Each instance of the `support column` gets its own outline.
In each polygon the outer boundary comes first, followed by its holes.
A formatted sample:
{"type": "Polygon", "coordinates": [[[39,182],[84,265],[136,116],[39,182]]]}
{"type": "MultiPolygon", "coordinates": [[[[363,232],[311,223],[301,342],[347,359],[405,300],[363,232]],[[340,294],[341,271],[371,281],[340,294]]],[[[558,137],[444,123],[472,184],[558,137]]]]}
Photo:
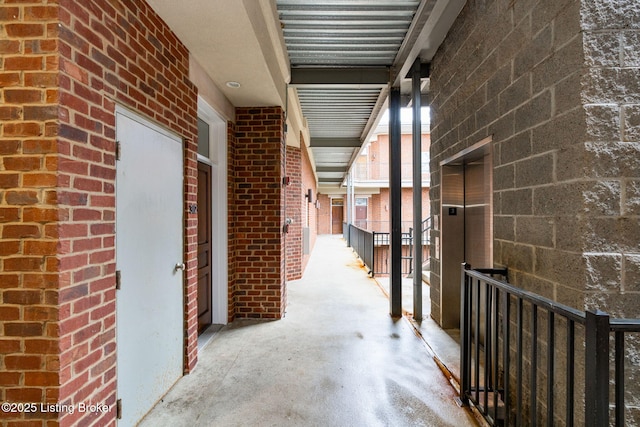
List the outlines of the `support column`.
{"type": "MultiPolygon", "coordinates": [[[[346,206],[346,217],[342,219],[347,225],[346,230],[346,234],[347,246],[351,247],[351,202],[350,204],[352,188],[351,183],[351,172],[349,171],[346,176],[346,183],[347,185],[346,196],[344,200],[344,206],[346,206]]],[[[343,235],[344,233],[344,224],[343,226],[343,235]]]]}
{"type": "Polygon", "coordinates": [[[412,104],[413,112],[412,130],[413,148],[413,314],[415,320],[422,320],[422,266],[423,262],[422,255],[422,172],[421,163],[422,153],[421,96],[421,64],[418,57],[412,67],[411,73],[412,77],[412,104]]]}
{"type": "Polygon", "coordinates": [[[400,109],[401,103],[400,87],[390,89],[389,112],[389,195],[390,217],[390,305],[391,316],[399,318],[402,314],[402,241],[401,218],[401,113],[400,109]]]}
{"type": "Polygon", "coordinates": [[[352,207],[351,202],[353,189],[352,186],[352,176],[351,172],[347,172],[347,189],[346,200],[344,201],[346,205],[346,223],[350,225],[351,223],[352,225],[351,217],[352,219],[352,207]]]}

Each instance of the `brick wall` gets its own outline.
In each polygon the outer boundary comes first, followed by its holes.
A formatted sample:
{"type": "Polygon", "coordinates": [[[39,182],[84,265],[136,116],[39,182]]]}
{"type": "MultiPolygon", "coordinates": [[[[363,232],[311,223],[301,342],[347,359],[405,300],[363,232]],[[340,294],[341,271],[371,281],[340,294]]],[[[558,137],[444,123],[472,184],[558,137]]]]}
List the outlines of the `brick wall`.
{"type": "MultiPolygon", "coordinates": [[[[115,104],[121,103],[186,137],[185,204],[196,201],[196,90],[188,80],[188,52],[144,2],[63,0],[56,4],[35,1],[0,5],[0,20],[8,21],[0,48],[2,52],[2,144],[3,156],[0,174],[3,189],[0,203],[2,300],[0,354],[3,401],[44,402],[74,404],[90,401],[110,405],[107,413],[41,414],[29,418],[38,426],[40,417],[57,419],[61,425],[105,425],[115,423],[115,347],[115,104]]],[[[195,366],[197,316],[195,312],[196,273],[195,256],[195,217],[187,217],[185,254],[189,260],[186,276],[185,303],[187,333],[185,370],[195,366]]]]}
{"type": "Polygon", "coordinates": [[[234,300],[236,317],[275,319],[283,317],[286,304],[285,273],[285,248],[283,236],[285,192],[283,188],[282,179],[285,174],[284,115],[283,110],[279,107],[265,107],[261,108],[240,108],[236,110],[234,195],[233,201],[235,213],[234,223],[236,242],[236,266],[234,300]]]}
{"type": "Polygon", "coordinates": [[[310,254],[304,254],[304,244],[303,229],[309,228],[310,232],[309,249],[313,247],[317,235],[316,212],[315,204],[316,196],[316,183],[311,164],[306,149],[288,146],[286,153],[286,175],[290,180],[290,184],[286,188],[286,217],[293,220],[285,237],[286,241],[286,252],[287,280],[295,280],[301,278],[309,258],[310,254]],[[312,192],[311,204],[306,196],[310,188],[312,192]]]}
{"type": "MultiPolygon", "coordinates": [[[[58,42],[55,36],[58,7],[35,1],[27,5],[3,2],[0,6],[0,262],[0,401],[5,402],[58,402],[60,378],[58,349],[60,345],[60,310],[57,304],[60,284],[69,280],[69,274],[62,275],[57,253],[62,243],[59,238],[59,222],[69,216],[69,211],[57,208],[59,196],[56,192],[59,164],[57,150],[58,110],[58,42]]],[[[1,425],[10,425],[10,420],[26,422],[24,414],[1,411],[0,418],[1,425]]],[[[35,419],[44,419],[44,415],[38,414],[35,419]]],[[[45,417],[55,420],[56,414],[45,417]]]]}
{"type": "Polygon", "coordinates": [[[286,276],[287,280],[293,280],[298,279],[302,276],[303,228],[305,224],[305,218],[303,217],[302,204],[307,200],[305,196],[306,189],[303,185],[302,178],[302,160],[301,149],[296,147],[286,146],[286,175],[290,181],[285,190],[286,194],[286,219],[293,221],[288,227],[288,231],[285,235],[286,247],[286,276]]]}
{"type": "MultiPolygon", "coordinates": [[[[317,198],[317,187],[315,177],[313,173],[312,166],[306,149],[303,148],[301,162],[302,172],[301,176],[303,193],[307,191],[307,189],[311,189],[313,194],[313,199],[310,204],[308,199],[303,197],[301,204],[301,212],[306,215],[306,222],[303,217],[303,222],[309,229],[310,233],[309,252],[311,252],[315,244],[317,233],[317,222],[318,210],[315,203],[317,198]]],[[[305,255],[303,250],[302,263],[302,271],[303,273],[310,257],[310,253],[306,254],[305,255]]]]}
{"type": "Polygon", "coordinates": [[[235,220],[236,214],[235,195],[235,182],[236,170],[235,165],[236,147],[235,122],[227,121],[227,163],[228,167],[227,184],[228,190],[227,194],[228,206],[228,265],[228,321],[232,322],[235,317],[236,280],[237,266],[236,256],[237,252],[236,224],[235,220]]]}

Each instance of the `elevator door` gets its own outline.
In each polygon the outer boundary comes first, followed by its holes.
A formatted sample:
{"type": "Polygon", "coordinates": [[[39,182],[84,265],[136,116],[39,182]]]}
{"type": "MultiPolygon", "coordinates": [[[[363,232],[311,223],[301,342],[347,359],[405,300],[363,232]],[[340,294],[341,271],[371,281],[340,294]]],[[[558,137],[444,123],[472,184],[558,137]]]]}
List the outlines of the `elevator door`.
{"type": "Polygon", "coordinates": [[[492,198],[492,168],[490,154],[484,149],[465,156],[442,166],[441,257],[441,284],[440,301],[442,326],[447,329],[459,327],[460,315],[460,292],[461,264],[466,261],[474,268],[492,267],[493,263],[492,198]]]}
{"type": "Polygon", "coordinates": [[[464,165],[464,261],[468,263],[475,268],[483,268],[492,266],[491,201],[491,183],[489,179],[487,164],[484,158],[478,161],[468,163],[464,165]]]}

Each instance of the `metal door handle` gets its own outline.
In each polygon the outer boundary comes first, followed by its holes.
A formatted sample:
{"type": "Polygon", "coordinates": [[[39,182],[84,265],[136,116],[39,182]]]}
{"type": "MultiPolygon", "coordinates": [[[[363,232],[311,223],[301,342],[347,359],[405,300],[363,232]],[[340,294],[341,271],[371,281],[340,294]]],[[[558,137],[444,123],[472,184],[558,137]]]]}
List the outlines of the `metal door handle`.
{"type": "Polygon", "coordinates": [[[186,267],[184,263],[177,263],[174,268],[174,270],[176,273],[179,269],[180,270],[184,271],[186,267]]]}

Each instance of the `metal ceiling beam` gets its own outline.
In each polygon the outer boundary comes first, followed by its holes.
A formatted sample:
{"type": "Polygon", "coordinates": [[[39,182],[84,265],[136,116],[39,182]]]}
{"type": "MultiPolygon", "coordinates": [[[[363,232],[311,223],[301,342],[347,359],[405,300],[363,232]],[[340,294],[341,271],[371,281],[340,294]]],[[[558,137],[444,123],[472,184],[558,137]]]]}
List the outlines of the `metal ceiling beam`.
{"type": "Polygon", "coordinates": [[[327,147],[352,148],[358,148],[361,146],[361,142],[359,138],[313,138],[312,136],[310,145],[312,148],[327,147]]]}
{"type": "Polygon", "coordinates": [[[304,67],[306,68],[292,68],[290,85],[297,87],[317,87],[318,85],[329,86],[340,86],[338,87],[352,86],[360,88],[367,87],[383,87],[387,85],[389,81],[389,68],[385,67],[362,67],[340,68],[304,67]]]}
{"type": "Polygon", "coordinates": [[[316,172],[319,173],[341,173],[346,172],[346,167],[339,167],[319,166],[321,167],[316,167],[316,172]]]}
{"type": "Polygon", "coordinates": [[[342,178],[319,178],[318,181],[320,183],[342,183],[342,182],[344,179],[344,177],[340,177],[342,178]]]}
{"type": "Polygon", "coordinates": [[[391,73],[391,81],[394,86],[399,85],[402,79],[406,77],[415,60],[419,57],[425,62],[430,62],[454,21],[466,3],[466,0],[429,0],[421,3],[411,25],[394,61],[391,73]]]}

